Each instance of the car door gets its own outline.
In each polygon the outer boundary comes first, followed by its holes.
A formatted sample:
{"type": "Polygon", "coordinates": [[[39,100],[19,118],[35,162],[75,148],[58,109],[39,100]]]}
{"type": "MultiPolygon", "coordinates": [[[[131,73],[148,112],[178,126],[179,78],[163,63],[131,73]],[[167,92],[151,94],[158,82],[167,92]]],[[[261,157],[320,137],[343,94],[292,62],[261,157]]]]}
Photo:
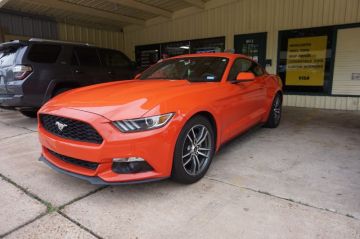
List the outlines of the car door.
{"type": "Polygon", "coordinates": [[[131,79],[134,77],[135,71],[134,67],[132,67],[131,61],[123,54],[120,52],[115,50],[105,49],[101,49],[99,50],[100,52],[101,60],[106,69],[106,70],[108,77],[107,81],[111,81],[122,80],[131,79]]]}
{"type": "Polygon", "coordinates": [[[237,58],[234,62],[230,70],[227,81],[225,85],[227,93],[227,98],[226,98],[223,110],[223,131],[224,133],[223,138],[225,141],[244,131],[259,122],[261,118],[261,113],[262,102],[265,94],[263,81],[260,77],[256,76],[254,80],[246,82],[237,82],[236,78],[239,72],[251,72],[254,62],[244,58],[237,58]]]}
{"type": "Polygon", "coordinates": [[[89,85],[99,83],[106,82],[108,78],[105,67],[104,69],[101,64],[99,56],[96,48],[92,47],[82,46],[78,46],[73,48],[71,64],[73,75],[74,80],[79,84],[83,86],[84,85],[89,85]]]}

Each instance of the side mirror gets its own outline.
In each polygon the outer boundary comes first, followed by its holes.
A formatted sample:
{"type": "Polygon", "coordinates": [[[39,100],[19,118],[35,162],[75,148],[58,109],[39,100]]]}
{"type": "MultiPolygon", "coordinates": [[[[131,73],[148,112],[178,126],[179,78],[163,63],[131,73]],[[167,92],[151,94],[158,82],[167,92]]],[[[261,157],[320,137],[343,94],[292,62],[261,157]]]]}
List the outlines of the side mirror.
{"type": "Polygon", "coordinates": [[[255,79],[255,75],[251,72],[241,72],[237,75],[236,80],[238,82],[244,82],[253,81],[255,79]]]}

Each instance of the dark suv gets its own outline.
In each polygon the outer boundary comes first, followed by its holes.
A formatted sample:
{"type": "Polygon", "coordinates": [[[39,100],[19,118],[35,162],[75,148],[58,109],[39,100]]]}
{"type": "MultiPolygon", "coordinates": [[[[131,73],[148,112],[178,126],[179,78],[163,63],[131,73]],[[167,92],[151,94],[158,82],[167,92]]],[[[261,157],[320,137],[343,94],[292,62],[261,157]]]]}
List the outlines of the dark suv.
{"type": "Polygon", "coordinates": [[[17,109],[23,114],[29,117],[36,117],[36,113],[39,108],[52,97],[67,90],[88,85],[119,80],[132,79],[137,71],[135,64],[128,59],[122,52],[114,50],[99,48],[86,44],[82,44],[48,40],[38,39],[31,39],[28,41],[13,41],[0,44],[0,108],[17,109]]]}

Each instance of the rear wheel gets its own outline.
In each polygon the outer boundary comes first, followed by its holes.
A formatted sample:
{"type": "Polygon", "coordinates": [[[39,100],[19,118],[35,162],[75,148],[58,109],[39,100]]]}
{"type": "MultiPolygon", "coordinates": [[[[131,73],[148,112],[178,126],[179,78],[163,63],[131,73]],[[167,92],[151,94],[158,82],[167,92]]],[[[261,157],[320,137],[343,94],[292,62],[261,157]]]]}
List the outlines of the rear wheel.
{"type": "Polygon", "coordinates": [[[268,128],[277,128],[280,123],[282,112],[282,96],[279,94],[277,94],[274,99],[272,104],[268,120],[267,121],[264,126],[268,128]]]}
{"type": "Polygon", "coordinates": [[[178,138],[175,148],[171,178],[178,183],[190,184],[195,182],[202,178],[206,173],[211,163],[215,150],[215,140],[213,127],[209,121],[204,116],[196,116],[188,121],[182,130],[178,138]]]}
{"type": "Polygon", "coordinates": [[[20,110],[20,113],[27,117],[32,118],[36,118],[37,116],[37,112],[38,110],[36,109],[34,110],[20,110]]]}

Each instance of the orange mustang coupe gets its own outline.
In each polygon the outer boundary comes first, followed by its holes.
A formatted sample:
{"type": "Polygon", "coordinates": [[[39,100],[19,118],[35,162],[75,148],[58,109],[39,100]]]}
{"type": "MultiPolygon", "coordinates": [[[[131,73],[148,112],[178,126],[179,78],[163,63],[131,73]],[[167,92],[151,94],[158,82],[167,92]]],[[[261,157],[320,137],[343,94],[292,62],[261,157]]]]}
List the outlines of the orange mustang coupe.
{"type": "Polygon", "coordinates": [[[188,184],[193,183],[202,178],[210,166],[213,156],[223,143],[231,139],[255,125],[262,124],[271,128],[278,127],[281,118],[282,86],[279,76],[269,74],[258,64],[245,56],[227,53],[206,53],[184,55],[167,59],[154,65],[133,80],[100,84],[72,90],[55,97],[43,106],[39,112],[39,136],[42,147],[42,155],[40,159],[56,171],[89,181],[94,184],[117,184],[153,181],[170,177],[175,181],[188,184]]]}

